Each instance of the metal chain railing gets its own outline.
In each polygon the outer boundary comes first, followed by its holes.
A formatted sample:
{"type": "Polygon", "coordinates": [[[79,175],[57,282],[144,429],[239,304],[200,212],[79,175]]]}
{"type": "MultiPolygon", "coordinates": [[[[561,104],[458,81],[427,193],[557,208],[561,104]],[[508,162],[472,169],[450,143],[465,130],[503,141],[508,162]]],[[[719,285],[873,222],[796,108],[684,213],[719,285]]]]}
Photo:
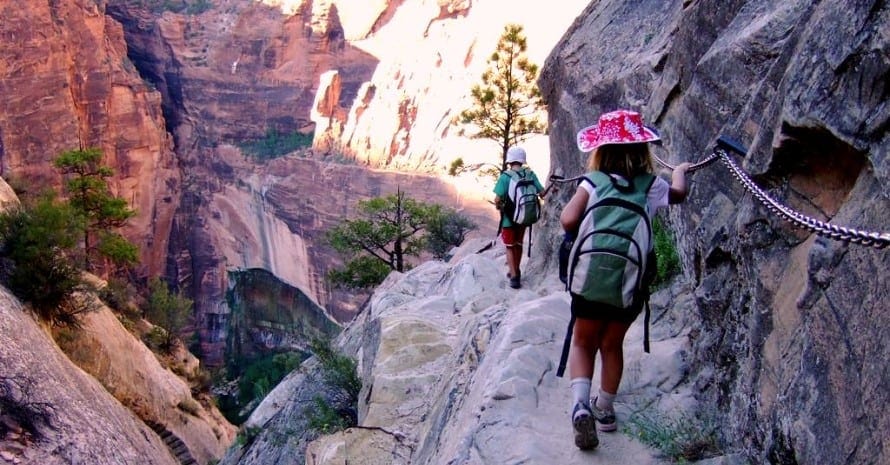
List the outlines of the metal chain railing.
{"type": "MultiPolygon", "coordinates": [[[[780,203],[771,197],[756,184],[745,171],[741,169],[729,155],[730,150],[745,156],[746,150],[736,143],[726,138],[721,137],[711,155],[689,167],[687,173],[694,172],[711,164],[719,159],[729,170],[733,176],[748,192],[771,212],[798,228],[804,229],[830,239],[853,243],[882,249],[890,245],[890,233],[884,233],[872,232],[830,224],[802,214],[780,203]]],[[[551,176],[550,181],[556,183],[574,182],[581,179],[584,175],[566,179],[559,176],[551,176]]],[[[660,164],[672,170],[676,167],[653,155],[654,159],[660,164]]]]}

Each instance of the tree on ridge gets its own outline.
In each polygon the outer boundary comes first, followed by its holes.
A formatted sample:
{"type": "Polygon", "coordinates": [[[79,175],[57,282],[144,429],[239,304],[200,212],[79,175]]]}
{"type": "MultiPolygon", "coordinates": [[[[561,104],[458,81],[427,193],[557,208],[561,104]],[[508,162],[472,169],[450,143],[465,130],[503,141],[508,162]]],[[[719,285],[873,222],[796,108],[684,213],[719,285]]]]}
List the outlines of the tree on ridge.
{"type": "MultiPolygon", "coordinates": [[[[489,139],[499,144],[501,148],[501,169],[505,168],[506,154],[509,147],[525,140],[531,134],[544,132],[545,124],[539,119],[543,108],[540,92],[536,82],[539,68],[526,57],[527,41],[521,25],[507,24],[497,44],[496,49],[488,59],[488,67],[481,76],[482,83],[475,85],[471,91],[473,106],[461,112],[459,116],[461,123],[468,125],[473,124],[479,131],[471,137],[489,139]]],[[[463,161],[458,159],[451,166],[450,173],[455,174],[463,169],[463,161]]]]}

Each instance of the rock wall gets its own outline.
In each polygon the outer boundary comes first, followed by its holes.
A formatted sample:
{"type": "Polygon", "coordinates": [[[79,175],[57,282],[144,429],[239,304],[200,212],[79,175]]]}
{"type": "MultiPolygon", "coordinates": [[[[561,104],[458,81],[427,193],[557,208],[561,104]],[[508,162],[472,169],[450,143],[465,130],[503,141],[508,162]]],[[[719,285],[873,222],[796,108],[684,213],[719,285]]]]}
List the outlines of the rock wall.
{"type": "Polygon", "coordinates": [[[104,152],[104,163],[117,172],[111,183],[113,193],[127,200],[137,212],[124,233],[142,248],[143,272],[157,273],[163,266],[172,218],[178,198],[179,176],[175,166],[172,147],[160,109],[161,96],[142,81],[128,57],[121,25],[106,16],[103,7],[93,1],[63,0],[59,1],[5,2],[0,8],[3,20],[0,24],[0,121],[0,174],[20,189],[36,193],[49,186],[60,186],[60,176],[50,162],[64,151],[94,147],[104,152]]]}
{"type": "MultiPolygon", "coordinates": [[[[343,259],[325,244],[324,232],[351,215],[357,201],[392,194],[401,189],[421,201],[443,203],[457,208],[480,225],[472,237],[492,237],[496,229],[495,212],[487,202],[462,196],[458,186],[435,177],[368,169],[357,165],[328,163],[298,156],[279,158],[262,165],[256,165],[234,148],[222,146],[206,155],[216,173],[227,173],[224,177],[195,186],[195,191],[213,192],[199,197],[195,194],[186,196],[182,204],[196,212],[175,224],[173,245],[190,252],[171,257],[168,273],[182,282],[195,284],[196,325],[201,333],[202,349],[206,361],[212,364],[222,364],[232,311],[227,296],[231,289],[230,272],[258,268],[267,270],[279,280],[300,291],[311,301],[324,308],[328,318],[343,322],[351,319],[368,296],[329,288],[325,277],[328,269],[341,263],[343,259]]],[[[246,333],[234,337],[248,339],[246,333]]],[[[305,341],[305,334],[296,338],[305,341]]]]}
{"type": "Polygon", "coordinates": [[[311,131],[309,113],[320,73],[339,68],[344,76],[345,99],[355,94],[359,85],[371,75],[378,60],[347,43],[335,8],[327,1],[304,1],[275,6],[253,1],[213,0],[210,8],[199,14],[176,13],[151,9],[138,3],[125,0],[108,1],[108,13],[123,24],[130,56],[142,75],[163,95],[164,113],[171,131],[176,137],[178,154],[186,159],[194,160],[194,146],[211,147],[219,143],[238,143],[252,139],[262,139],[270,129],[290,134],[296,131],[311,131]]]}
{"type": "MultiPolygon", "coordinates": [[[[82,328],[61,331],[62,348],[74,363],[99,381],[106,390],[156,432],[176,438],[180,446],[179,457],[191,457],[199,463],[207,463],[220,458],[234,441],[236,430],[222,415],[207,395],[200,399],[192,393],[190,384],[159,363],[156,355],[123,326],[111,310],[103,305],[97,311],[84,315],[82,328]]],[[[186,376],[198,376],[198,361],[189,355],[176,362],[186,376]]]]}
{"type": "Polygon", "coordinates": [[[122,405],[96,380],[74,365],[56,345],[44,329],[27,314],[19,301],[4,288],[0,287],[0,377],[3,405],[2,414],[4,425],[0,439],[0,453],[6,463],[38,463],[47,465],[81,463],[112,465],[131,463],[174,465],[178,463],[159,437],[131,411],[122,405]],[[34,431],[29,431],[28,424],[34,425],[34,431]]]}
{"type": "MultiPolygon", "coordinates": [[[[734,158],[771,197],[817,220],[887,233],[888,183],[887,86],[890,64],[887,34],[890,12],[885,2],[653,1],[613,1],[592,2],[547,59],[540,82],[550,113],[552,165],[567,174],[581,173],[583,158],[575,146],[575,132],[594,121],[600,113],[624,106],[639,109],[661,132],[666,150],[660,154],[671,162],[696,161],[709,154],[718,135],[729,135],[750,147],[747,155],[734,158]]],[[[890,399],[886,384],[888,346],[884,329],[890,322],[884,303],[890,291],[886,277],[890,256],[882,250],[829,239],[792,227],[767,210],[732,178],[725,166],[717,164],[691,176],[691,192],[685,205],[672,209],[671,218],[686,273],[696,286],[693,319],[694,378],[699,398],[721,418],[727,444],[752,456],[755,463],[881,463],[887,461],[888,418],[883,407],[890,399]]],[[[543,254],[556,247],[538,239],[543,254]]]]}

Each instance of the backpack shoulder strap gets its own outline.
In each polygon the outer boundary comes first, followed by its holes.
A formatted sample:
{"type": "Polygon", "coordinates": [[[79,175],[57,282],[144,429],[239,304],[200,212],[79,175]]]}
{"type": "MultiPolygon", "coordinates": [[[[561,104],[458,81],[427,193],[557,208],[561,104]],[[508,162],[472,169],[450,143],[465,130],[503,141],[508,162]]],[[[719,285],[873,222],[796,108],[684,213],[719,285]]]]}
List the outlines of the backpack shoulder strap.
{"type": "Polygon", "coordinates": [[[592,171],[584,177],[595,187],[602,184],[611,182],[611,178],[606,173],[599,171],[592,171]]]}
{"type": "Polygon", "coordinates": [[[650,173],[647,173],[636,176],[633,180],[635,187],[648,194],[649,191],[654,184],[656,176],[650,173]]]}

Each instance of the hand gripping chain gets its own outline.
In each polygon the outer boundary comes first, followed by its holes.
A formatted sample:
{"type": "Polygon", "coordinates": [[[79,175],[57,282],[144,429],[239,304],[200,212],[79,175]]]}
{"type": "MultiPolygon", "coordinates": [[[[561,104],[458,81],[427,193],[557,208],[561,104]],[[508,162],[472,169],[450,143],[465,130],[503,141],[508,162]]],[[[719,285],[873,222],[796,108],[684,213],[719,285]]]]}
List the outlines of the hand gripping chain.
{"type": "MultiPolygon", "coordinates": [[[[712,154],[699,162],[692,165],[687,169],[687,173],[694,172],[711,164],[719,159],[728,168],[735,179],[756,199],[770,211],[796,227],[804,229],[830,239],[853,243],[882,249],[890,245],[890,233],[883,233],[871,232],[830,224],[802,214],[780,203],[772,198],[757,185],[730,157],[729,151],[733,151],[742,155],[746,155],[746,150],[739,144],[721,135],[712,154]]],[[[583,176],[565,179],[559,176],[550,176],[550,182],[563,183],[580,180],[583,176]]],[[[676,168],[653,154],[654,159],[663,166],[672,170],[676,168]]]]}

